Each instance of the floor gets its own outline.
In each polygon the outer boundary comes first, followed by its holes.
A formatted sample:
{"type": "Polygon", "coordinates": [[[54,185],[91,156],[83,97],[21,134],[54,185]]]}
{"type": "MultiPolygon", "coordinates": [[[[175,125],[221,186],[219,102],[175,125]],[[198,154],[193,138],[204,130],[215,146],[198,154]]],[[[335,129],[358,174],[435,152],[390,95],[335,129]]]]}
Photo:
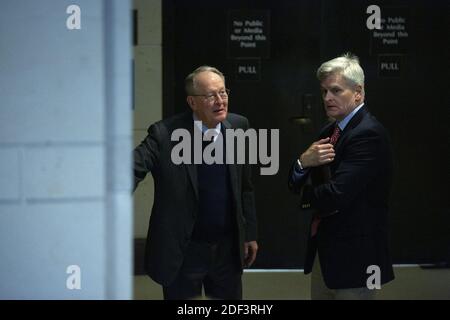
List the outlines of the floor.
{"type": "MultiPolygon", "coordinates": [[[[396,279],[385,285],[377,293],[377,299],[384,300],[450,300],[450,269],[425,269],[415,265],[413,266],[399,266],[395,267],[395,271],[396,279]]],[[[244,300],[310,300],[310,295],[309,291],[310,285],[310,275],[304,275],[302,270],[295,270],[291,271],[283,270],[250,270],[243,273],[244,300]]],[[[146,276],[134,276],[134,293],[135,299],[141,300],[154,299],[162,299],[162,292],[161,287],[146,276]]]]}

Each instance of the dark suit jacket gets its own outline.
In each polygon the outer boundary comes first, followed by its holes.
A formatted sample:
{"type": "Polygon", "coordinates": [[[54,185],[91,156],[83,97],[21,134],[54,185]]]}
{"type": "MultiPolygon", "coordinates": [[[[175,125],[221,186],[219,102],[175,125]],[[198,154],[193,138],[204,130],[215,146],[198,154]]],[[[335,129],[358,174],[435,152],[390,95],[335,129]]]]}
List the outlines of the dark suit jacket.
{"type": "MultiPolygon", "coordinates": [[[[171,135],[174,130],[181,128],[188,130],[193,140],[194,126],[192,112],[186,112],[152,124],[148,130],[148,135],[134,151],[135,188],[149,171],[153,175],[155,189],[153,205],[146,244],[145,267],[146,271],[151,278],[162,285],[167,286],[174,280],[182,264],[185,251],[190,240],[198,210],[198,185],[196,164],[174,164],[171,159],[171,150],[179,141],[171,141],[171,135]]],[[[256,240],[257,228],[253,188],[250,178],[250,167],[247,165],[229,164],[229,171],[235,216],[241,261],[242,267],[244,262],[244,242],[256,240]]],[[[249,127],[248,120],[244,117],[229,113],[227,119],[221,123],[224,129],[241,128],[245,130],[249,127]]]]}
{"type": "MultiPolygon", "coordinates": [[[[364,105],[354,116],[346,126],[335,146],[336,158],[330,165],[310,168],[309,173],[297,181],[292,174],[293,166],[290,173],[289,186],[292,191],[302,194],[302,205],[312,209],[314,214],[322,218],[315,238],[308,237],[307,255],[305,262],[305,274],[310,274],[316,252],[318,253],[325,284],[332,289],[366,287],[368,277],[372,275],[367,273],[367,267],[371,265],[379,266],[381,273],[381,284],[391,281],[394,277],[388,246],[388,199],[391,185],[392,169],[392,158],[387,131],[368,111],[364,105]],[[330,178],[323,177],[328,169],[330,178]]],[[[331,123],[324,127],[320,134],[320,139],[331,136],[335,124],[331,123]]]]}

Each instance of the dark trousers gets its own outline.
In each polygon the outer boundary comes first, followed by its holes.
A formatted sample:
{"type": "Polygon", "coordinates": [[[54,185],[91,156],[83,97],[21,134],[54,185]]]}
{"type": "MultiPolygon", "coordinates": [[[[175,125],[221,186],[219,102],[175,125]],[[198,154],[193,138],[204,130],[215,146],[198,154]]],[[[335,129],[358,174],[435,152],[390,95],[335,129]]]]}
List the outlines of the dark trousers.
{"type": "Polygon", "coordinates": [[[185,255],[183,264],[177,277],[173,283],[163,288],[164,299],[169,300],[178,300],[197,299],[202,297],[202,287],[203,287],[207,298],[213,299],[242,300],[242,282],[241,278],[242,274],[237,246],[233,238],[229,237],[225,239],[214,243],[191,241],[188,247],[185,255]]]}

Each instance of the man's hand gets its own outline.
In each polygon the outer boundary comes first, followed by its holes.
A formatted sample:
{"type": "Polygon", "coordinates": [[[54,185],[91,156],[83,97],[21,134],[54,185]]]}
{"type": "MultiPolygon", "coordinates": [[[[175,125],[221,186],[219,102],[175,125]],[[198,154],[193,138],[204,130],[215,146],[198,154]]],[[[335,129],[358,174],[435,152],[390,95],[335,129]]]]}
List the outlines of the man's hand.
{"type": "Polygon", "coordinates": [[[252,241],[248,242],[245,242],[244,247],[244,256],[245,262],[244,260],[245,267],[250,267],[253,263],[256,257],[257,252],[258,248],[258,245],[256,241],[252,241]]]}
{"type": "Polygon", "coordinates": [[[329,163],[333,161],[335,156],[335,152],[332,144],[329,143],[330,139],[328,136],[327,138],[314,142],[300,157],[299,159],[301,163],[303,168],[320,166],[329,163]]]}

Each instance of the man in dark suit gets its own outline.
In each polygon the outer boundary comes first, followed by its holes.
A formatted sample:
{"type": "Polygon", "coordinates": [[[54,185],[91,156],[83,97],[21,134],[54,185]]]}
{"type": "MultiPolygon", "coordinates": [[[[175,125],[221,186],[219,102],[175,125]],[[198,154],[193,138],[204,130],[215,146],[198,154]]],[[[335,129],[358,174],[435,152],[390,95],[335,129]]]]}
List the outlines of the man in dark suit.
{"type": "MultiPolygon", "coordinates": [[[[188,103],[191,110],[158,122],[149,127],[148,135],[134,151],[134,159],[135,187],[150,171],[154,179],[155,193],[146,246],[145,267],[149,276],[163,286],[164,299],[191,299],[201,297],[203,287],[207,297],[217,299],[242,299],[242,268],[251,265],[255,259],[258,247],[256,240],[257,228],[253,188],[251,183],[249,166],[221,161],[211,164],[194,162],[194,158],[202,158],[203,148],[198,149],[192,148],[192,153],[182,156],[192,156],[191,163],[176,164],[172,150],[178,142],[172,140],[172,132],[180,129],[190,133],[190,137],[200,134],[212,135],[215,139],[227,129],[240,128],[244,130],[249,128],[248,120],[240,115],[228,113],[228,99],[229,91],[225,86],[225,79],[223,74],[215,68],[203,65],[187,76],[185,83],[188,103]]],[[[226,155],[226,143],[223,143],[223,154],[226,155]]]]}
{"type": "Polygon", "coordinates": [[[388,135],[385,129],[369,112],[364,102],[364,74],[357,57],[347,54],[321,64],[317,72],[327,116],[335,120],[321,130],[318,141],[314,142],[294,163],[289,176],[289,186],[292,191],[301,194],[303,208],[312,209],[313,213],[305,263],[305,275],[312,271],[311,284],[311,299],[373,299],[376,288],[393,279],[394,275],[388,248],[388,198],[391,185],[392,159],[388,135]]]}

